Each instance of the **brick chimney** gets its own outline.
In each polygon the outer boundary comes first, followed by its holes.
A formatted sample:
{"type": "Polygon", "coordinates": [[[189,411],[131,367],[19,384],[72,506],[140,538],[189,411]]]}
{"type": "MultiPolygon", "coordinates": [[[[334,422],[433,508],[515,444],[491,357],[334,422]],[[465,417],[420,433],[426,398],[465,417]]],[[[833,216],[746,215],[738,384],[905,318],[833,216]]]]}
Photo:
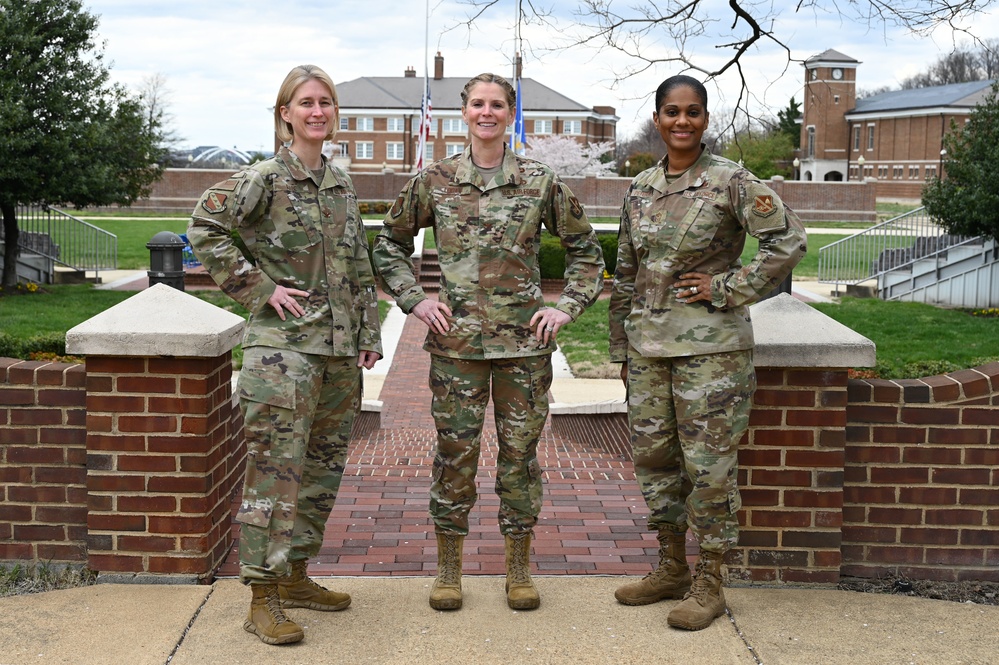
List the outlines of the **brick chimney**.
{"type": "Polygon", "coordinates": [[[434,61],[434,80],[442,80],[444,76],[444,59],[440,52],[437,52],[434,61]]]}
{"type": "Polygon", "coordinates": [[[416,71],[414,67],[410,66],[405,70],[404,75],[407,78],[415,78],[416,76],[416,71]]]}

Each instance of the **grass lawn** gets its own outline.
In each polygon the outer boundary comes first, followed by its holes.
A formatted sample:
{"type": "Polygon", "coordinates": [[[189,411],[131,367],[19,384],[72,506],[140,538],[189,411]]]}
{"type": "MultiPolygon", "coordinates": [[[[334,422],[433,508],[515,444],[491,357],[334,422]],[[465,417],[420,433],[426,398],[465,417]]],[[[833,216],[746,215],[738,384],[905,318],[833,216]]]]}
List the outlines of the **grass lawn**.
{"type": "MultiPolygon", "coordinates": [[[[999,360],[999,310],[977,315],[965,310],[942,309],[918,303],[886,302],[875,299],[843,298],[840,303],[813,304],[816,309],[873,341],[877,349],[875,373],[882,379],[916,378],[954,371],[999,360]],[[959,345],[952,342],[956,339],[963,340],[959,345]]],[[[574,322],[560,329],[559,345],[575,375],[584,378],[618,378],[619,366],[608,362],[608,299],[601,299],[588,309],[574,322]]],[[[865,376],[872,372],[864,367],[861,371],[865,376]]]]}

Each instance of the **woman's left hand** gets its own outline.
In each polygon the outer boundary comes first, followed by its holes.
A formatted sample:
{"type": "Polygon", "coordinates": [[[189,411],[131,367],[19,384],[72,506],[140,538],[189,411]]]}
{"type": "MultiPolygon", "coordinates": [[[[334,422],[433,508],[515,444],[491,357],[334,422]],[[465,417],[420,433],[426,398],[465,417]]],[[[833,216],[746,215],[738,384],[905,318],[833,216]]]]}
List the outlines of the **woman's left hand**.
{"type": "Polygon", "coordinates": [[[536,334],[537,339],[547,345],[549,341],[554,339],[561,327],[571,321],[571,317],[566,313],[554,308],[547,307],[539,310],[535,313],[530,322],[530,327],[533,328],[537,325],[536,334]]]}
{"type": "Polygon", "coordinates": [[[671,284],[675,291],[677,300],[687,303],[689,303],[699,300],[711,301],[711,283],[712,275],[704,273],[694,272],[688,272],[680,275],[678,280],[671,284]]]}

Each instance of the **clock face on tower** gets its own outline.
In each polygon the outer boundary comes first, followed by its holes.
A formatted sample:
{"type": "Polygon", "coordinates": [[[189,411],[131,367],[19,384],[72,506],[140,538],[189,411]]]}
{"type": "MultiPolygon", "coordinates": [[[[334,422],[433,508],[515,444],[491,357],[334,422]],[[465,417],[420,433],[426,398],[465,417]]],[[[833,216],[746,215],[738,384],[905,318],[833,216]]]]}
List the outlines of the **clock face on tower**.
{"type": "Polygon", "coordinates": [[[843,75],[843,70],[839,68],[834,68],[831,73],[833,78],[833,79],[838,80],[842,79],[843,75]]]}

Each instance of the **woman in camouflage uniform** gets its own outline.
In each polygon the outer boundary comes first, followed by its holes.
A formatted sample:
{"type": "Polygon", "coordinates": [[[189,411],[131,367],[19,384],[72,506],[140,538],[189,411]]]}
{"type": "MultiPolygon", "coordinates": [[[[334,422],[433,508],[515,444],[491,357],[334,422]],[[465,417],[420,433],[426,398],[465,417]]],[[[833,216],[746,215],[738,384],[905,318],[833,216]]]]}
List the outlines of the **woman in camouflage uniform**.
{"type": "Polygon", "coordinates": [[[438,433],[430,502],[438,543],[438,574],[429,599],[435,609],[460,609],[462,541],[468,532],[468,514],[476,499],[475,481],[483,422],[492,387],[498,446],[496,491],[500,498],[499,525],[506,542],[507,602],[514,609],[535,609],[541,602],[530,575],[529,556],[532,531],[542,504],[542,480],[536,449],[548,412],[547,393],[552,381],[551,355],[558,331],[594,301],[602,285],[603,262],[600,247],[578,201],[549,167],[505,149],[506,132],[513,119],[516,93],[507,80],[489,73],[470,79],[462,93],[462,112],[472,139],[464,153],[436,162],[409,181],[387,216],[372,253],[384,290],[395,298],[400,307],[429,327],[424,348],[431,353],[432,410],[438,433]],[[566,247],[566,285],[555,307],[546,307],[541,292],[538,259],[542,223],[566,247]],[[429,299],[417,283],[411,258],[417,232],[433,227],[442,271],[440,301],[429,299]]]}
{"type": "Polygon", "coordinates": [[[649,527],[659,533],[660,567],[640,581],[620,587],[614,595],[623,604],[641,605],[669,598],[684,598],[667,616],[670,626],[692,630],[703,629],[726,610],[720,569],[724,553],[737,543],[737,512],[741,505],[736,476],[738,444],[747,428],[756,382],[752,359],[753,334],[748,307],[780,284],[806,252],[805,233],[797,217],[772,190],[739,165],[710,153],[700,141],[708,124],[707,94],[701,82],[686,76],[672,76],[658,87],[653,119],[666,145],[666,156],[659,164],[639,174],[631,184],[622,207],[618,257],[610,307],[610,360],[623,363],[620,375],[628,388],[628,409],[636,477],[650,510],[649,527]],[[686,562],[684,542],[688,524],[699,543],[700,555],[693,579],[686,562]],[[759,252],[747,266],[739,261],[748,234],[759,240],[759,252]]]}
{"type": "Polygon", "coordinates": [[[240,578],[253,589],[251,607],[244,628],[269,644],[295,643],[303,638],[302,629],[282,612],[282,606],[337,611],[350,605],[350,595],[326,590],[306,576],[307,560],[318,553],[341,480],[353,420],[361,405],[361,368],[371,368],[381,355],[376,289],[368,255],[366,239],[351,179],[320,154],[325,140],[332,139],[339,124],[335,86],[327,74],[311,64],[293,68],[281,86],[275,106],[275,126],[278,138],[287,144],[273,158],[254,165],[207,190],[195,210],[187,233],[195,253],[224,292],[251,311],[243,342],[244,360],[237,385],[247,445],[247,464],[242,504],[235,520],[241,523],[240,578]],[[232,231],[239,235],[250,255],[245,256],[233,242],[232,231]]]}

